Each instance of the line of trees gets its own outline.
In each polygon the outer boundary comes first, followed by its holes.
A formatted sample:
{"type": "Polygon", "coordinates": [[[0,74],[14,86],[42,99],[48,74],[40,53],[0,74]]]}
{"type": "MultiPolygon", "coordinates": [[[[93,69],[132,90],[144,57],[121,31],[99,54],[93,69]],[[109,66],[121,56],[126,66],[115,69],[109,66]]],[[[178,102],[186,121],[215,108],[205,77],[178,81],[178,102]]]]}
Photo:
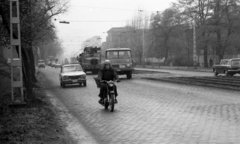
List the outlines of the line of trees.
{"type": "MultiPolygon", "coordinates": [[[[33,86],[36,81],[35,72],[35,59],[34,55],[39,47],[43,54],[43,58],[48,56],[47,54],[51,55],[55,55],[62,52],[61,44],[58,40],[56,34],[54,25],[52,22],[53,17],[66,12],[68,8],[68,0],[46,0],[42,1],[36,0],[26,0],[22,1],[20,0],[19,3],[21,34],[21,39],[23,70],[23,74],[24,84],[26,88],[27,96],[27,100],[31,101],[34,99],[33,90],[33,86]],[[43,44],[45,45],[43,48],[43,44]]],[[[5,33],[0,38],[0,42],[2,46],[4,45],[9,46],[10,42],[9,36],[10,34],[10,4],[9,0],[0,0],[0,14],[2,17],[2,24],[0,29],[5,33]]],[[[16,33],[12,35],[16,38],[16,33]]]]}
{"type": "Polygon", "coordinates": [[[217,59],[220,60],[224,58],[224,55],[231,54],[239,54],[240,50],[240,0],[178,0],[178,1],[165,10],[161,12],[152,13],[150,17],[143,17],[142,13],[135,16],[131,22],[126,25],[132,27],[120,41],[126,45],[132,48],[137,59],[142,63],[143,57],[143,45],[146,50],[144,52],[147,57],[165,58],[165,64],[172,62],[176,65],[193,65],[193,21],[196,25],[196,44],[198,56],[203,55],[204,61],[204,67],[208,67],[208,55],[216,55],[217,59]],[[144,30],[144,44],[143,41],[143,28],[144,30]]]}

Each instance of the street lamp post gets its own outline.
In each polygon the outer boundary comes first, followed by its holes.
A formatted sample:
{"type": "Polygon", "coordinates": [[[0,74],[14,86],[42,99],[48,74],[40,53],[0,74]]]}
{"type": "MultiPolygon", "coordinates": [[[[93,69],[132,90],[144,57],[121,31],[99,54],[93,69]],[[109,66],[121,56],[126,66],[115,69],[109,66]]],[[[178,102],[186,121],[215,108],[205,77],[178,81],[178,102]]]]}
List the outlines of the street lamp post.
{"type": "Polygon", "coordinates": [[[195,17],[194,15],[193,28],[193,65],[196,70],[197,66],[197,57],[196,42],[196,26],[195,21],[195,17]]]}
{"type": "MultiPolygon", "coordinates": [[[[144,34],[145,36],[144,30],[145,32],[145,26],[143,22],[143,26],[142,30],[143,28],[142,37],[142,53],[143,63],[143,67],[145,67],[145,38],[144,34]]],[[[143,12],[143,10],[139,10],[139,12],[143,12]]]]}

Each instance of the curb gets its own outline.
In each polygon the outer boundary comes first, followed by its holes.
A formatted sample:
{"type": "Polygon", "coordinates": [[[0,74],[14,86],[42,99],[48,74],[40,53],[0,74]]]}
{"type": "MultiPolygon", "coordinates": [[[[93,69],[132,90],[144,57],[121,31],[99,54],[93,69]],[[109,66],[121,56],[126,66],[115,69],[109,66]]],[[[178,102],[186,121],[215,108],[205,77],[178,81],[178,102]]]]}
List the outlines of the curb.
{"type": "Polygon", "coordinates": [[[142,67],[134,67],[137,68],[145,69],[158,70],[177,70],[186,71],[201,72],[212,72],[212,70],[210,69],[202,69],[196,68],[198,69],[188,68],[181,68],[177,67],[173,68],[169,67],[170,68],[164,67],[157,68],[145,67],[146,68],[142,67]]]}
{"type": "Polygon", "coordinates": [[[211,87],[220,88],[234,90],[240,91],[240,88],[234,87],[227,86],[226,88],[226,86],[218,85],[211,84],[207,83],[198,83],[187,81],[176,80],[163,78],[142,78],[140,79],[144,79],[156,81],[161,81],[175,83],[189,85],[195,85],[207,87],[211,87]]]}

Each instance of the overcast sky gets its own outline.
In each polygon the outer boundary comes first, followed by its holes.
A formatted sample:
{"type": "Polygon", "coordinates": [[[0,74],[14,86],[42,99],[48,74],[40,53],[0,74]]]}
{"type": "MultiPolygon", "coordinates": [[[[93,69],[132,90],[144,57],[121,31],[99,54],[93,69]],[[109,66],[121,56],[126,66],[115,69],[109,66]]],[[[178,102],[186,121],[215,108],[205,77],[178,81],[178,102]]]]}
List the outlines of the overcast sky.
{"type": "Polygon", "coordinates": [[[144,10],[145,14],[149,17],[151,13],[155,13],[158,11],[162,11],[169,7],[172,1],[173,2],[177,0],[70,0],[70,6],[68,11],[66,14],[55,17],[58,21],[55,21],[56,28],[58,32],[58,36],[63,42],[63,46],[65,50],[65,57],[69,57],[73,53],[78,51],[81,49],[81,45],[83,41],[94,36],[99,36],[102,38],[102,42],[104,42],[107,35],[107,31],[113,27],[122,27],[126,25],[126,22],[131,20],[138,12],[138,10],[144,10]],[[69,21],[71,24],[63,24],[59,23],[60,20],[69,21]]]}

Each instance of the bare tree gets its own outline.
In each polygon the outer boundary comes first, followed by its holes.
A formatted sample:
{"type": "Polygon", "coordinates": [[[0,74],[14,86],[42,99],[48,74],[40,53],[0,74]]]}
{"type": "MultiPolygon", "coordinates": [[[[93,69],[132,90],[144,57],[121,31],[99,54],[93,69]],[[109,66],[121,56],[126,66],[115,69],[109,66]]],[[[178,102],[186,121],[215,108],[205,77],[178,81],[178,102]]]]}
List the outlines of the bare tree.
{"type": "MultiPolygon", "coordinates": [[[[53,16],[66,12],[68,0],[52,0],[40,1],[34,0],[31,0],[27,1],[20,1],[20,5],[21,35],[22,53],[23,59],[23,71],[25,84],[27,91],[27,96],[30,100],[34,98],[33,91],[32,92],[33,85],[32,85],[35,80],[36,80],[35,75],[34,55],[33,54],[33,42],[37,40],[38,39],[36,39],[39,33],[45,28],[46,24],[53,16]]],[[[1,2],[0,9],[0,14],[3,18],[3,22],[5,26],[5,28],[10,34],[9,21],[9,13],[10,15],[9,8],[9,0],[3,2],[1,2]]],[[[15,33],[13,37],[16,37],[15,33]]]]}

